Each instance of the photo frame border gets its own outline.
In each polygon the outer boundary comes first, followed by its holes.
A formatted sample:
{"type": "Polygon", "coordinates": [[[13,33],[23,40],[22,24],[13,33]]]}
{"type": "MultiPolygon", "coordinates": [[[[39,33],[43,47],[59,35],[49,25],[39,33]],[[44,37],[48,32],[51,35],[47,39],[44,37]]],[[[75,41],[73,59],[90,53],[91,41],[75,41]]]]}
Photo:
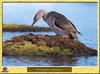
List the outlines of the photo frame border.
{"type": "Polygon", "coordinates": [[[68,2],[72,3],[75,2],[73,3],[87,2],[85,3],[90,2],[88,3],[92,2],[94,3],[95,1],[98,5],[98,14],[97,12],[98,16],[98,64],[97,66],[88,66],[90,67],[84,66],[79,66],[65,67],[51,67],[53,66],[47,67],[34,67],[20,66],[6,66],[7,69],[8,69],[8,73],[38,73],[36,74],[40,73],[44,73],[42,74],[49,73],[55,73],[59,74],[64,73],[72,74],[81,73],[90,73],[90,74],[92,73],[99,74],[99,65],[100,61],[99,60],[100,60],[100,56],[99,51],[100,53],[100,47],[99,40],[100,36],[99,38],[100,33],[99,30],[100,32],[99,26],[100,28],[99,24],[100,26],[100,20],[99,22],[100,18],[100,2],[95,0],[87,0],[89,1],[85,0],[57,0],[59,1],[55,0],[56,1],[52,0],[46,0],[48,1],[44,0],[37,0],[39,1],[35,0],[2,0],[0,3],[0,71],[2,74],[3,70],[3,69],[5,66],[2,66],[2,35],[3,37],[2,32],[2,26],[3,16],[2,18],[3,14],[3,10],[2,12],[3,7],[3,3],[32,3],[30,2],[35,3],[63,3],[68,2]]]}

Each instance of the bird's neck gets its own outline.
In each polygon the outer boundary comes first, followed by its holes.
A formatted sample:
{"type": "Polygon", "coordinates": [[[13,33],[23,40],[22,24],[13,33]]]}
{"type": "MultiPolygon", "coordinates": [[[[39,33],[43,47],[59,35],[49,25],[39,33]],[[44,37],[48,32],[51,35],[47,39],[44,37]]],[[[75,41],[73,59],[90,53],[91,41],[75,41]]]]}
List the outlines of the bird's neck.
{"type": "Polygon", "coordinates": [[[44,19],[48,14],[49,13],[45,13],[43,16],[44,19]]]}

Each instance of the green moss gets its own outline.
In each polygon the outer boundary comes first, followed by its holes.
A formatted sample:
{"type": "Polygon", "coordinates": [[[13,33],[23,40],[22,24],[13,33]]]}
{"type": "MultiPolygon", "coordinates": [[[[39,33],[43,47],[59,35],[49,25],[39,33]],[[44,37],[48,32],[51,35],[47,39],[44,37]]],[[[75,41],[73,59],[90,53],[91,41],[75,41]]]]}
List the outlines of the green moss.
{"type": "Polygon", "coordinates": [[[68,49],[63,49],[63,52],[62,50],[60,54],[63,55],[69,55],[67,54],[71,55],[73,53],[69,51],[71,50],[67,48],[68,49]]]}
{"type": "Polygon", "coordinates": [[[57,55],[61,55],[65,56],[66,55],[71,54],[69,50],[70,49],[66,49],[60,50],[60,48],[58,47],[48,47],[45,45],[39,45],[33,44],[30,42],[25,42],[27,41],[23,42],[17,43],[14,44],[10,42],[8,42],[4,43],[3,48],[3,55],[8,55],[12,56],[10,55],[17,56],[46,56],[57,55]]]}
{"type": "Polygon", "coordinates": [[[37,31],[51,31],[51,29],[47,27],[41,27],[33,26],[22,24],[4,24],[3,27],[3,31],[6,32],[24,32],[37,31]]]}

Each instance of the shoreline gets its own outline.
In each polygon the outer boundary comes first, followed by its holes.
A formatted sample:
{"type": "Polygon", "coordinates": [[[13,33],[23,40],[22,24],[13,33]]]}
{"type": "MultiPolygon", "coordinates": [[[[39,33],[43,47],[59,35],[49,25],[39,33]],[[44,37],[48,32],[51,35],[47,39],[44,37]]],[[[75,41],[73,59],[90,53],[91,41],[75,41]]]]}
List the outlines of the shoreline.
{"type": "Polygon", "coordinates": [[[3,24],[3,27],[2,28],[3,32],[46,32],[53,31],[48,27],[42,27],[34,26],[32,27],[28,25],[19,24],[21,25],[17,24],[3,24]]]}

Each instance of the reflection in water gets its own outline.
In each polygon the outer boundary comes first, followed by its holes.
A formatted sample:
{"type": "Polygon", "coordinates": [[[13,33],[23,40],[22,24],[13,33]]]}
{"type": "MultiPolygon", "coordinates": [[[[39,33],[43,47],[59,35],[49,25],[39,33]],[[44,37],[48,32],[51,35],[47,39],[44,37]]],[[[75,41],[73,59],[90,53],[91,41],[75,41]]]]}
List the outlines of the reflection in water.
{"type": "Polygon", "coordinates": [[[51,61],[53,62],[52,65],[57,66],[58,66],[61,65],[59,66],[68,65],[66,66],[70,65],[74,65],[78,59],[74,57],[55,57],[51,58],[52,60],[51,61]]]}
{"type": "Polygon", "coordinates": [[[72,56],[68,57],[70,56],[66,57],[30,57],[32,58],[28,57],[11,57],[5,56],[7,57],[3,57],[3,61],[7,61],[2,63],[4,64],[2,65],[11,66],[86,66],[84,65],[88,66],[92,66],[90,65],[95,66],[97,61],[95,63],[95,60],[97,60],[95,55],[95,57],[70,57],[72,56]],[[9,65],[8,63],[9,61],[9,65]]]}

